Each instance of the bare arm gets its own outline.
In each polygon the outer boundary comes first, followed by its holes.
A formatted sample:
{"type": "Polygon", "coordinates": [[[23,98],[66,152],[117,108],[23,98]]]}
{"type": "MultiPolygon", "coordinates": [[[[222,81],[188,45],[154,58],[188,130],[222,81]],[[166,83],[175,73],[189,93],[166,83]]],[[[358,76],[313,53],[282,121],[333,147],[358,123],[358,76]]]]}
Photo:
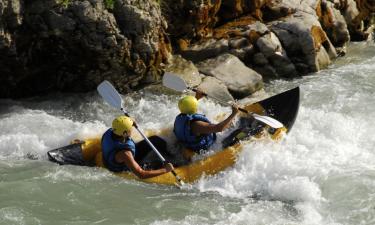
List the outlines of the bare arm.
{"type": "Polygon", "coordinates": [[[210,124],[206,122],[200,121],[194,121],[191,125],[192,133],[195,135],[208,134],[212,133],[221,132],[227,128],[228,128],[231,122],[235,117],[239,111],[237,106],[233,106],[231,115],[229,115],[226,119],[221,122],[217,124],[210,124]]]}
{"type": "Polygon", "coordinates": [[[135,160],[131,152],[126,150],[125,151],[121,151],[116,154],[116,161],[121,163],[125,163],[125,164],[137,177],[142,179],[154,177],[162,174],[167,173],[174,169],[173,168],[173,167],[170,163],[166,164],[165,168],[163,168],[156,170],[143,170],[135,160]]]}

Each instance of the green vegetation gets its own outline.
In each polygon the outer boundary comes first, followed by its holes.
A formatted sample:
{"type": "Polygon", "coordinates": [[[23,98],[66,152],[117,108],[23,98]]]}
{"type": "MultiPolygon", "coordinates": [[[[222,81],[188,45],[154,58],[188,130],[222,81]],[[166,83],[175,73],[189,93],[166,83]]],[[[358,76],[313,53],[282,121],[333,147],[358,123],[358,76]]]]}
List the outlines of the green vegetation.
{"type": "Polygon", "coordinates": [[[104,0],[104,4],[106,9],[108,9],[113,10],[114,6],[114,1],[116,0],[104,0]]]}
{"type": "Polygon", "coordinates": [[[70,3],[71,0],[60,0],[60,3],[65,7],[63,8],[67,8],[70,3]]]}
{"type": "MultiPolygon", "coordinates": [[[[116,0],[103,0],[104,5],[106,9],[113,10],[114,6],[114,1],[116,0]]],[[[63,5],[64,8],[67,8],[71,2],[75,1],[73,0],[60,0],[59,3],[63,5]]]]}

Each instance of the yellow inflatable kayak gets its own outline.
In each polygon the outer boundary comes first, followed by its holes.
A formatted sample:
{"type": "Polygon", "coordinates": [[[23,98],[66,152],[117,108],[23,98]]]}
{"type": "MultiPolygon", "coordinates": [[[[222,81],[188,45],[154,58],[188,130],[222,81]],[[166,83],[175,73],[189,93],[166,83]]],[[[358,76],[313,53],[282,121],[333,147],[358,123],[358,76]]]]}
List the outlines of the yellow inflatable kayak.
{"type": "MultiPolygon", "coordinates": [[[[293,125],[297,115],[299,106],[299,87],[290,90],[253,104],[247,105],[244,108],[249,111],[262,115],[270,116],[283,123],[284,127],[276,129],[271,128],[258,121],[249,119],[246,114],[241,114],[241,119],[248,122],[241,123],[240,128],[223,140],[223,149],[212,154],[204,158],[185,165],[175,167],[175,171],[185,183],[193,183],[205,175],[213,175],[233,165],[236,161],[238,154],[242,149],[241,142],[247,140],[251,137],[260,137],[264,135],[268,135],[273,139],[277,139],[281,138],[283,134],[289,131],[293,125]]],[[[96,166],[103,167],[100,138],[88,139],[81,142],[72,144],[56,149],[52,150],[47,153],[50,160],[59,164],[64,165],[96,166]]],[[[177,179],[170,173],[164,174],[156,177],[145,179],[140,179],[130,172],[121,172],[115,174],[128,179],[136,179],[144,182],[171,185],[175,185],[177,179]]]]}

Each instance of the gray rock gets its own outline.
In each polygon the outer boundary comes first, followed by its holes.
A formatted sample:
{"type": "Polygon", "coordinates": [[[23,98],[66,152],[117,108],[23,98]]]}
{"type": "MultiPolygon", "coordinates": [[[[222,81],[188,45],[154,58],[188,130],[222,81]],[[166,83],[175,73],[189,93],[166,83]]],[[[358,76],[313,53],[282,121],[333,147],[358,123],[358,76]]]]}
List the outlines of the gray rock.
{"type": "Polygon", "coordinates": [[[272,23],[272,31],[275,32],[281,42],[291,58],[294,64],[301,63],[293,60],[297,58],[307,65],[309,66],[308,72],[316,72],[324,65],[319,65],[320,60],[317,60],[318,52],[320,49],[319,45],[323,45],[327,52],[332,55],[332,59],[337,56],[335,49],[323,30],[322,30],[319,22],[316,16],[299,11],[294,15],[286,18],[282,21],[272,23]]]}
{"type": "Polygon", "coordinates": [[[187,60],[183,58],[179,55],[174,55],[170,60],[165,70],[166,72],[170,72],[182,78],[186,82],[188,86],[192,87],[196,87],[197,86],[201,83],[202,79],[197,68],[192,62],[187,60]]]}
{"type": "Polygon", "coordinates": [[[254,31],[261,35],[263,35],[267,33],[269,33],[269,29],[268,28],[265,24],[258,21],[256,21],[256,22],[247,26],[247,31],[245,32],[245,36],[249,36],[249,33],[252,31],[254,31]]]}
{"type": "Polygon", "coordinates": [[[331,2],[327,1],[323,1],[321,6],[322,10],[322,17],[323,17],[321,22],[322,26],[326,32],[332,43],[335,47],[340,47],[340,48],[346,45],[350,40],[350,36],[348,28],[344,17],[339,10],[335,8],[335,4],[331,2]]]}
{"type": "MultiPolygon", "coordinates": [[[[262,53],[267,59],[277,72],[278,76],[285,77],[292,77],[297,75],[297,72],[293,64],[288,57],[286,51],[285,51],[276,35],[272,32],[269,32],[258,39],[256,44],[262,53]]],[[[260,58],[258,58],[258,65],[260,65],[259,62],[260,58]]]]}
{"type": "Polygon", "coordinates": [[[317,53],[317,62],[318,60],[317,64],[319,65],[319,70],[326,68],[331,64],[331,61],[329,56],[324,47],[321,47],[319,51],[317,53]]]}
{"type": "Polygon", "coordinates": [[[162,17],[158,3],[153,1],[141,0],[137,1],[131,0],[119,0],[115,1],[114,14],[119,25],[120,30],[127,36],[130,36],[133,42],[133,47],[136,51],[140,53],[141,58],[149,58],[159,50],[159,37],[162,30],[166,29],[165,24],[165,19],[162,17]]]}
{"type": "Polygon", "coordinates": [[[229,102],[234,100],[233,96],[229,93],[228,89],[225,84],[221,81],[214,77],[209,76],[205,76],[203,79],[202,83],[198,86],[198,88],[206,93],[210,96],[214,96],[213,97],[225,102],[229,102]]]}
{"type": "MultiPolygon", "coordinates": [[[[6,23],[9,29],[15,29],[22,24],[23,20],[23,9],[24,5],[23,1],[19,0],[8,0],[7,3],[3,4],[3,13],[5,17],[6,23]]],[[[1,15],[0,17],[1,19],[1,15]]]]}
{"type": "Polygon", "coordinates": [[[25,0],[0,0],[0,74],[4,76],[0,80],[0,97],[16,97],[27,96],[52,91],[83,91],[94,90],[103,79],[111,80],[121,92],[125,92],[136,86],[149,81],[157,80],[162,72],[162,66],[170,55],[170,44],[165,32],[167,24],[161,14],[160,6],[156,1],[138,0],[114,0],[116,5],[112,12],[106,9],[103,0],[72,0],[64,4],[59,0],[34,0],[24,4],[25,0]]]}
{"type": "Polygon", "coordinates": [[[263,53],[259,52],[255,54],[254,53],[253,59],[254,60],[252,60],[255,65],[262,66],[269,64],[269,62],[266,57],[265,57],[263,53]]]}
{"type": "Polygon", "coordinates": [[[341,11],[343,11],[343,15],[347,24],[349,27],[349,29],[354,29],[352,30],[358,29],[353,26],[357,25],[353,22],[355,22],[355,19],[359,14],[360,13],[357,7],[357,4],[355,0],[346,0],[346,7],[341,11]]]}
{"type": "Polygon", "coordinates": [[[204,74],[212,76],[224,82],[224,83],[228,88],[231,93],[237,98],[241,98],[249,95],[262,88],[263,87],[262,76],[258,74],[258,73],[247,67],[236,57],[230,54],[225,54],[218,57],[206,60],[198,64],[197,63],[198,70],[204,74]]]}
{"type": "Polygon", "coordinates": [[[260,66],[256,65],[252,67],[254,70],[260,74],[262,74],[264,80],[269,81],[267,80],[272,79],[279,78],[279,74],[277,72],[274,67],[269,64],[265,64],[267,65],[260,66]]]}
{"type": "Polygon", "coordinates": [[[182,56],[185,58],[190,60],[194,62],[198,62],[209,58],[215,57],[223,53],[228,52],[229,47],[228,44],[228,40],[224,39],[217,40],[215,39],[208,39],[192,45],[190,46],[185,50],[181,52],[182,56]]]}
{"type": "Polygon", "coordinates": [[[57,13],[55,11],[51,10],[46,13],[48,25],[51,30],[69,31],[73,31],[75,28],[76,22],[72,19],[70,18],[57,13]]]}
{"type": "Polygon", "coordinates": [[[244,47],[249,46],[249,44],[250,44],[248,39],[243,37],[243,38],[230,39],[229,42],[229,47],[233,49],[240,49],[244,47]]]}

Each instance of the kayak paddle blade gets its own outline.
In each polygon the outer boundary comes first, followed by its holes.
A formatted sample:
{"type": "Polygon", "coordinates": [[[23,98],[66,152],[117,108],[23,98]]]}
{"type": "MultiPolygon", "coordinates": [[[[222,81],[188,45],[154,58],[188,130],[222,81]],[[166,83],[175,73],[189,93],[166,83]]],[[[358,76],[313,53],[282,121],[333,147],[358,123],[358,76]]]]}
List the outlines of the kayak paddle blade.
{"type": "Polygon", "coordinates": [[[109,82],[105,80],[97,87],[97,89],[99,93],[107,103],[116,108],[120,109],[124,108],[122,106],[122,99],[120,95],[110,82],[109,82]]]}
{"type": "Polygon", "coordinates": [[[166,72],[163,77],[163,85],[168,88],[179,92],[183,92],[188,89],[188,87],[183,79],[176,75],[172,73],[168,72],[166,72]]]}
{"type": "Polygon", "coordinates": [[[263,116],[253,113],[252,114],[252,115],[255,119],[260,121],[272,127],[278,129],[276,128],[280,128],[284,126],[282,123],[273,118],[267,116],[263,116]]]}

